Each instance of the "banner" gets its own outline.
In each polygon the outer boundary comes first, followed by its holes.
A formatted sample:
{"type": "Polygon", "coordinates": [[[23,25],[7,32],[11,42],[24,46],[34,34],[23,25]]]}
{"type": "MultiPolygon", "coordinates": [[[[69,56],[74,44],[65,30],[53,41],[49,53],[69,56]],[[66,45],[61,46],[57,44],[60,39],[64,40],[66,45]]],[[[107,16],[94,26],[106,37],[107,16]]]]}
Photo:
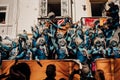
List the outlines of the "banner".
{"type": "MultiPolygon", "coordinates": [[[[16,65],[17,66],[13,68],[13,66],[15,63],[15,61],[13,60],[9,61],[11,60],[7,61],[9,60],[6,60],[2,62],[1,73],[2,74],[6,73],[6,75],[10,74],[12,70],[17,69],[17,70],[13,72],[17,72],[18,70],[18,69],[22,71],[27,74],[28,78],[31,80],[43,80],[47,77],[46,73],[48,68],[48,66],[52,65],[53,67],[53,68],[52,67],[47,71],[52,72],[52,70],[54,71],[54,66],[56,68],[55,70],[56,76],[55,74],[55,79],[58,80],[63,79],[68,80],[71,73],[74,69],[79,69],[79,65],[75,62],[70,60],[42,60],[38,61],[32,60],[29,61],[25,60],[19,60],[16,65]]],[[[79,80],[80,78],[80,76],[74,76],[75,80],[79,80]]],[[[2,79],[2,80],[6,80],[4,79],[6,78],[2,79]]]]}
{"type": "Polygon", "coordinates": [[[83,26],[85,26],[89,28],[94,28],[95,24],[94,25],[95,21],[99,20],[99,18],[89,17],[84,17],[83,19],[82,17],[82,22],[83,26]]]}

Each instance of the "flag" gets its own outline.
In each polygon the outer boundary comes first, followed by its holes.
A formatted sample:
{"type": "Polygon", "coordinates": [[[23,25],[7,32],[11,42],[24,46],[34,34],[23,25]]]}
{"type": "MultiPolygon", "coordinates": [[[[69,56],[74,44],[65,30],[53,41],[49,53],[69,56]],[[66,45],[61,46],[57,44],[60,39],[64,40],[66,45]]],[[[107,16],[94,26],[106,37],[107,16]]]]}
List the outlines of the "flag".
{"type": "Polygon", "coordinates": [[[107,22],[107,18],[104,17],[99,19],[100,21],[100,26],[104,26],[102,25],[107,22]]]}
{"type": "Polygon", "coordinates": [[[94,23],[95,21],[99,19],[100,18],[91,18],[93,17],[89,18],[89,16],[87,19],[87,17],[82,20],[84,22],[83,25],[89,27],[89,28],[93,28],[95,26],[94,23]]]}
{"type": "Polygon", "coordinates": [[[65,20],[63,19],[61,19],[57,21],[57,25],[59,26],[65,22],[65,20]]]}

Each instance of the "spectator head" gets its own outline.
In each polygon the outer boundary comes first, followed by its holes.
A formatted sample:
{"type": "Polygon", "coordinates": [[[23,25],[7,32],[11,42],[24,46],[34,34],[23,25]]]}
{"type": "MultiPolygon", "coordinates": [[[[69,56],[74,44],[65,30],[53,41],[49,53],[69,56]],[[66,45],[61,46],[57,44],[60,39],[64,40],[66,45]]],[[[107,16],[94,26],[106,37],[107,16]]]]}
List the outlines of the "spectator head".
{"type": "Polygon", "coordinates": [[[108,5],[109,6],[111,7],[114,6],[114,2],[109,2],[108,5]]]}
{"type": "Polygon", "coordinates": [[[49,64],[46,69],[46,73],[47,77],[49,77],[54,78],[56,75],[56,66],[53,64],[49,64]]]}
{"type": "Polygon", "coordinates": [[[53,19],[55,18],[55,13],[53,12],[49,12],[48,14],[48,18],[52,20],[53,19]]]}

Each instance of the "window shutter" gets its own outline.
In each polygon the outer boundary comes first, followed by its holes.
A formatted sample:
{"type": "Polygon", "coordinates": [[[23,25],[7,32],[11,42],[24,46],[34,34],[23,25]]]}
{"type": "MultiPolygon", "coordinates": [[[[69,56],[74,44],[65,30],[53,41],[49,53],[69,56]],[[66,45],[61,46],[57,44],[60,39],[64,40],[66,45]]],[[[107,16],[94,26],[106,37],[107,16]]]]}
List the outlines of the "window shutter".
{"type": "Polygon", "coordinates": [[[47,16],[47,0],[40,0],[40,16],[43,17],[47,16]]]}
{"type": "Polygon", "coordinates": [[[68,11],[69,8],[69,4],[68,6],[69,0],[61,0],[61,16],[64,16],[69,15],[69,9],[68,11]]]}

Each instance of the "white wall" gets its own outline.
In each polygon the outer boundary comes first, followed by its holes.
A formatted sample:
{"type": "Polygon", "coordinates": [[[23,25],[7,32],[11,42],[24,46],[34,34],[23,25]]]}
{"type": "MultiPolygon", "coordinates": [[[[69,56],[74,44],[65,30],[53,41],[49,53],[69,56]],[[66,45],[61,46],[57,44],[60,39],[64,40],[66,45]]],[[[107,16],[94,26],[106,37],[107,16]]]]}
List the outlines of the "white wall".
{"type": "Polygon", "coordinates": [[[79,21],[81,18],[82,17],[90,17],[91,15],[91,9],[89,0],[73,0],[72,8],[73,6],[72,11],[73,9],[73,22],[79,21]],[[83,8],[83,5],[86,5],[86,10],[84,12],[83,8]]]}
{"type": "Polygon", "coordinates": [[[39,0],[19,0],[18,5],[19,3],[18,14],[18,22],[17,31],[18,29],[17,34],[21,33],[24,29],[29,33],[31,33],[31,26],[32,26],[37,23],[37,19],[39,15],[38,12],[39,14],[39,0]]]}

